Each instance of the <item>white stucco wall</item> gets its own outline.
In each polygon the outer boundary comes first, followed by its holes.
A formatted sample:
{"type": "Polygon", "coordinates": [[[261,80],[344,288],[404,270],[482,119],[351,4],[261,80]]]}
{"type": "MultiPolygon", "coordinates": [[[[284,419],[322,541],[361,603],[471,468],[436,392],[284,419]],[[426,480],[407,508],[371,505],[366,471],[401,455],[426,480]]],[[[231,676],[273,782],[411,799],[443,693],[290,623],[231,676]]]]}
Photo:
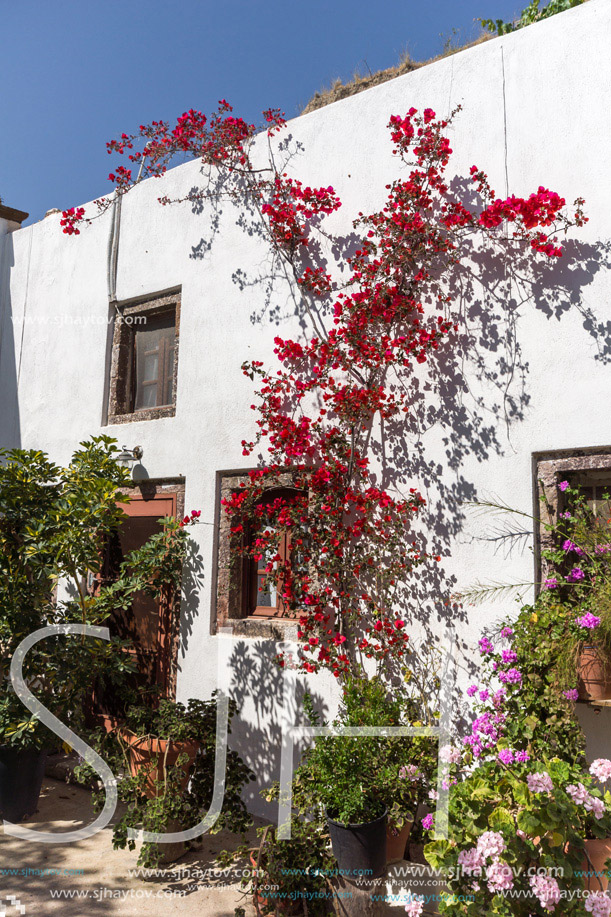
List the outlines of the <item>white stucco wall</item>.
{"type": "MultiPolygon", "coordinates": [[[[430,522],[453,513],[453,503],[466,494],[495,495],[520,509],[532,511],[532,456],[534,452],[611,445],[611,421],[606,414],[611,387],[608,365],[595,357],[611,324],[611,285],[606,248],[611,237],[611,188],[608,178],[608,151],[611,147],[611,59],[608,52],[611,6],[608,0],[595,1],[514,34],[488,42],[290,122],[289,131],[304,147],[293,168],[304,183],[334,185],[344,204],[325,224],[331,232],[347,233],[359,209],[367,213],[383,204],[386,183],[398,173],[386,127],[390,115],[428,106],[443,114],[463,105],[452,130],[453,168],[464,175],[474,162],[486,170],[499,193],[527,194],[543,184],[571,200],[583,195],[590,221],[577,235],[580,247],[538,286],[534,300],[520,307],[517,330],[528,398],[522,418],[509,425],[488,410],[500,397],[492,386],[480,385],[472,368],[466,368],[470,387],[484,395],[484,406],[477,407],[468,395],[446,395],[455,405],[463,400],[466,413],[457,416],[455,434],[435,425],[423,439],[425,455],[439,480],[416,479],[430,502],[430,522]],[[584,328],[584,310],[590,309],[602,326],[597,339],[584,328]]],[[[264,310],[264,293],[260,285],[241,290],[231,278],[238,267],[250,276],[260,272],[266,248],[236,226],[236,210],[224,201],[218,232],[212,232],[210,211],[194,216],[188,204],[162,208],[155,202],[160,193],[178,197],[198,182],[197,162],[171,170],[163,180],[143,183],[123,201],[117,284],[118,301],[183,286],[176,417],[102,428],[108,341],[106,267],[109,214],[73,238],[63,236],[57,215],[1,238],[3,264],[0,354],[0,444],[42,448],[64,463],[80,440],[103,431],[129,446],[143,445],[145,469],[151,478],[186,477],[186,509],[200,508],[204,524],[194,530],[205,565],[205,579],[179,677],[179,699],[209,695],[215,681],[216,638],[210,636],[215,475],[218,470],[246,467],[239,443],[253,432],[252,385],[239,371],[243,359],[271,360],[277,318],[264,310]],[[212,246],[203,259],[192,258],[192,250],[204,237],[212,246]]],[[[506,557],[485,540],[490,520],[466,516],[459,531],[439,536],[445,578],[459,590],[478,580],[524,581],[533,579],[533,558],[528,548],[506,557]]],[[[265,737],[278,743],[274,698],[257,698],[246,705],[241,731],[247,758],[265,765],[253,744],[265,737]]],[[[515,605],[510,602],[468,609],[468,619],[460,624],[460,639],[474,644],[482,627],[515,605]]],[[[283,336],[298,330],[286,289],[275,293],[283,336]]],[[[439,630],[445,611],[440,595],[429,595],[424,606],[431,624],[439,630]]],[[[256,670],[256,642],[239,638],[256,670]]],[[[406,436],[406,460],[415,454],[416,437],[406,436]]],[[[496,308],[479,290],[483,311],[496,308]]],[[[499,354],[483,348],[490,367],[499,354]]]]}

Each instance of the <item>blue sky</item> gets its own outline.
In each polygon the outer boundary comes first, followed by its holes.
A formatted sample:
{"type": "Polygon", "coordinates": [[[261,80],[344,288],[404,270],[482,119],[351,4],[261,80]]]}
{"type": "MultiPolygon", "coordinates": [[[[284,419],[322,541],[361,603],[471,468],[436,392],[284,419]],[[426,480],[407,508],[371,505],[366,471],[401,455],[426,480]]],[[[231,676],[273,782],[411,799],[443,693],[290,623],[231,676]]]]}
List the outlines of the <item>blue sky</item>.
{"type": "Polygon", "coordinates": [[[373,71],[396,64],[406,48],[414,59],[423,60],[440,53],[448,37],[467,42],[481,31],[475,17],[514,19],[527,0],[374,0],[234,0],[214,3],[209,0],[178,0],[173,7],[165,0],[0,0],[2,47],[0,58],[0,121],[3,133],[0,148],[0,194],[5,204],[30,212],[30,223],[54,207],[64,209],[102,195],[111,187],[106,179],[111,161],[105,151],[105,141],[146,121],[172,118],[192,107],[208,113],[223,96],[234,105],[237,113],[256,123],[263,108],[278,107],[293,117],[317,90],[339,77],[348,80],[356,69],[373,71]]]}

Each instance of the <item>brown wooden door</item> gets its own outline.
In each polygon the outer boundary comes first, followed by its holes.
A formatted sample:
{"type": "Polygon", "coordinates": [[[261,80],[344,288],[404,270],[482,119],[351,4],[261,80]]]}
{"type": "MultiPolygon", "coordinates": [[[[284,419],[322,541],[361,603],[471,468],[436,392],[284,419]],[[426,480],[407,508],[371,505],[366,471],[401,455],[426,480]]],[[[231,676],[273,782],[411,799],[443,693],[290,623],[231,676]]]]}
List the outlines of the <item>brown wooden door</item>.
{"type": "MultiPolygon", "coordinates": [[[[175,630],[173,617],[176,603],[168,605],[141,591],[137,594],[128,610],[116,610],[107,621],[111,634],[129,642],[133,648],[129,651],[136,666],[136,671],[129,681],[138,691],[156,686],[162,696],[173,697],[174,689],[172,678],[175,630]]],[[[146,499],[142,496],[132,497],[130,503],[121,505],[127,516],[119,530],[107,546],[102,581],[111,581],[117,577],[119,564],[130,552],[142,547],[151,536],[162,530],[160,522],[163,517],[176,515],[176,494],[162,494],[146,499]]],[[[97,685],[95,692],[94,708],[105,718],[117,715],[122,706],[122,698],[109,686],[97,685]]]]}
{"type": "MultiPolygon", "coordinates": [[[[172,626],[171,609],[145,593],[139,593],[134,600],[128,613],[115,613],[109,624],[111,631],[135,644],[133,652],[138,669],[138,683],[148,687],[157,685],[166,697],[170,692],[172,626]]],[[[160,520],[166,516],[176,516],[176,495],[161,495],[147,500],[141,497],[132,498],[131,502],[123,507],[128,517],[123,523],[119,532],[119,539],[122,557],[141,547],[153,535],[161,530],[160,520]]]]}

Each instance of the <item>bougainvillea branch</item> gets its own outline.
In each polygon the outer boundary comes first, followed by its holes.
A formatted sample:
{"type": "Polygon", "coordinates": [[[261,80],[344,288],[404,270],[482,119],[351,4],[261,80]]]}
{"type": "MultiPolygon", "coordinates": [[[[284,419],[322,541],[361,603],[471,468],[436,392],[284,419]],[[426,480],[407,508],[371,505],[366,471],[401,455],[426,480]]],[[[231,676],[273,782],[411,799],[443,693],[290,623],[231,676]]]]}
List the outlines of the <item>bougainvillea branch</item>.
{"type": "MultiPolygon", "coordinates": [[[[209,121],[201,112],[186,112],[172,129],[164,122],[155,122],[108,144],[109,152],[124,155],[140,170],[134,181],[131,168],[118,166],[109,176],[120,196],[144,178],[162,176],[174,155],[183,154],[200,159],[209,181],[198,197],[212,196],[219,188],[254,207],[273,252],[289,267],[312,323],[311,333],[300,340],[275,337],[279,368],[266,370],[258,360],[243,364],[243,372],[258,383],[257,436],[242,443],[244,457],[263,447],[261,466],[249,474],[249,481],[225,501],[235,550],[256,560],[280,594],[285,614],[299,619],[300,667],[311,673],[325,667],[338,677],[363,665],[365,659],[401,659],[409,650],[406,620],[399,612],[409,579],[420,565],[441,560],[424,555],[413,534],[413,521],[425,503],[417,488],[382,488],[371,445],[374,428],[399,422],[411,411],[414,365],[432,360],[441,348],[452,347],[460,319],[447,292],[452,271],[466,259],[475,236],[523,253],[555,259],[563,255],[559,234],[585,222],[580,199],[568,215],[563,198],[543,187],[528,197],[497,198],[484,171],[473,165],[467,178],[470,206],[452,192],[446,173],[452,151],[446,131],[454,117],[439,120],[431,109],[391,117],[389,126],[395,154],[402,163],[402,176],[387,186],[386,204],[374,214],[359,214],[353,225],[361,239],[353,254],[342,262],[341,286],[318,260],[321,221],[342,206],[334,187],[306,187],[276,164],[271,141],[285,126],[280,111],[264,112],[269,154],[265,168],[254,163],[255,127],[233,116],[225,100],[209,121]],[[264,499],[274,485],[289,474],[292,493],[264,499]],[[280,535],[290,538],[290,557],[279,552],[280,535]]],[[[64,232],[76,234],[86,215],[75,210],[63,213],[64,232]]],[[[98,212],[106,210],[112,198],[97,202],[98,212]]]]}

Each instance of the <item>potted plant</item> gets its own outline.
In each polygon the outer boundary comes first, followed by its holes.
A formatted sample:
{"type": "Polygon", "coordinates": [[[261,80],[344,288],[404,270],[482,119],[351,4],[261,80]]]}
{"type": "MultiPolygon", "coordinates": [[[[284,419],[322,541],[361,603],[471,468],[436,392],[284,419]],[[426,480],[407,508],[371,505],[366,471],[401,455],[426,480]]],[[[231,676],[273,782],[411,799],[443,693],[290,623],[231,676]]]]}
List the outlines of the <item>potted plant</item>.
{"type": "MultiPolygon", "coordinates": [[[[120,778],[118,784],[119,798],[127,809],[113,828],[113,846],[117,849],[135,849],[137,843],[127,835],[130,828],[162,833],[179,831],[197,824],[211,803],[214,789],[216,727],[216,691],[210,700],[191,699],[185,705],[162,698],[157,707],[151,704],[133,704],[129,706],[123,723],[111,734],[100,728],[91,737],[91,742],[120,778]]],[[[236,752],[230,749],[227,754],[225,793],[221,815],[211,831],[215,833],[223,828],[242,833],[252,822],[241,796],[244,786],[256,777],[236,752]]],[[[173,844],[142,844],[137,864],[148,867],[175,860],[186,851],[186,845],[180,842],[173,844]]],[[[93,771],[86,765],[81,765],[75,773],[80,782],[89,783],[93,771]]],[[[94,806],[98,811],[104,803],[104,793],[94,793],[94,806]]],[[[230,723],[237,710],[235,703],[230,702],[230,723]]]]}
{"type": "Polygon", "coordinates": [[[386,837],[386,859],[389,864],[403,859],[418,807],[418,790],[423,778],[423,774],[416,765],[403,765],[396,769],[392,769],[388,775],[385,790],[392,799],[392,803],[389,809],[386,837]]]}
{"type": "Polygon", "coordinates": [[[602,837],[611,831],[611,807],[609,797],[604,799],[589,775],[579,768],[558,759],[540,759],[535,762],[514,760],[509,764],[508,748],[499,748],[497,754],[465,773],[452,788],[450,799],[450,836],[448,840],[433,840],[425,846],[425,855],[433,867],[447,871],[449,888],[440,905],[441,914],[464,915],[464,901],[469,900],[474,913],[507,914],[507,896],[511,895],[512,914],[525,916],[552,910],[563,900],[563,914],[582,914],[581,894],[588,833],[602,837]]]}
{"type": "Polygon", "coordinates": [[[43,780],[47,751],[43,744],[46,737],[37,720],[20,705],[15,695],[8,692],[0,701],[0,734],[3,743],[0,747],[0,818],[16,823],[33,814],[36,810],[43,780]]]}
{"type": "MultiPolygon", "coordinates": [[[[548,525],[550,547],[541,552],[550,573],[544,580],[537,606],[547,608],[555,622],[563,630],[562,637],[556,629],[554,643],[556,658],[555,669],[559,685],[568,690],[576,687],[580,700],[593,701],[611,698],[611,532],[606,512],[604,518],[593,510],[580,489],[565,481],[559,484],[567,509],[548,525]]],[[[604,494],[604,499],[608,505],[610,495],[604,494]]]]}
{"type": "MultiPolygon", "coordinates": [[[[343,875],[352,879],[364,875],[375,878],[384,872],[388,860],[387,845],[390,837],[390,859],[400,859],[403,851],[395,851],[407,837],[416,809],[426,790],[428,773],[432,766],[432,745],[430,740],[370,736],[317,737],[314,746],[306,754],[299,772],[299,781],[304,791],[324,809],[334,854],[343,875]]],[[[379,676],[370,679],[353,677],[346,680],[339,712],[333,726],[404,726],[410,705],[404,698],[390,695],[388,686],[379,676]]],[[[311,722],[319,719],[308,704],[311,722]]]]}
{"type": "MultiPolygon", "coordinates": [[[[565,634],[564,626],[545,601],[537,611],[525,606],[516,621],[502,626],[494,642],[486,636],[479,641],[482,663],[477,683],[467,689],[475,705],[470,733],[465,736],[462,752],[455,748],[441,756],[450,798],[450,838],[432,840],[424,847],[427,860],[434,868],[446,871],[449,890],[439,905],[440,913],[463,915],[468,899],[470,912],[504,916],[511,896],[511,913],[517,917],[553,911],[562,899],[562,913],[583,915],[583,872],[596,869],[588,844],[597,840],[605,843],[611,832],[611,795],[602,793],[592,776],[606,780],[611,773],[611,762],[598,761],[590,774],[585,770],[584,743],[570,699],[558,691],[556,637],[565,634]]],[[[427,816],[424,827],[429,831],[434,825],[433,815],[427,816]]]]}
{"type": "Polygon", "coordinates": [[[244,845],[231,852],[224,851],[217,859],[221,865],[229,866],[248,857],[251,869],[242,881],[242,886],[252,898],[258,915],[303,915],[307,917],[319,917],[331,913],[333,894],[330,878],[333,872],[334,863],[328,847],[329,839],[322,823],[318,820],[308,821],[298,818],[293,821],[290,840],[279,840],[275,826],[266,826],[257,829],[259,844],[255,848],[244,845]]]}
{"type": "Polygon", "coordinates": [[[202,719],[207,720],[206,709],[202,710],[199,701],[190,701],[188,707],[162,698],[157,706],[147,705],[134,705],[129,708],[124,722],[117,728],[117,738],[122,746],[130,774],[136,778],[144,774],[143,792],[150,798],[155,798],[163,792],[169,774],[181,770],[181,775],[177,775],[181,792],[187,787],[200,744],[200,737],[203,726],[202,719]]]}

